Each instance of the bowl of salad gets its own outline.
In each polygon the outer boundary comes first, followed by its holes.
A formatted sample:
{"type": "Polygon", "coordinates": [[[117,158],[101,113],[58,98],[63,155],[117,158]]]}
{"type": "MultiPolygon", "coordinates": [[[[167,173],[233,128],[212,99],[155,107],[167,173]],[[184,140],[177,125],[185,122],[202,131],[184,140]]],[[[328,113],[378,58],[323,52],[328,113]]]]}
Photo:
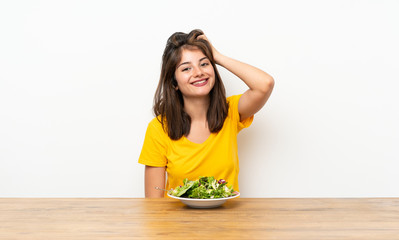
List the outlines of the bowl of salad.
{"type": "Polygon", "coordinates": [[[186,178],[183,182],[183,186],[179,186],[174,189],[170,189],[167,194],[169,197],[177,199],[188,206],[194,208],[212,208],[219,207],[229,199],[238,197],[240,193],[234,190],[232,186],[228,186],[226,181],[223,179],[218,180],[213,177],[201,177],[194,181],[189,180],[186,178]]]}

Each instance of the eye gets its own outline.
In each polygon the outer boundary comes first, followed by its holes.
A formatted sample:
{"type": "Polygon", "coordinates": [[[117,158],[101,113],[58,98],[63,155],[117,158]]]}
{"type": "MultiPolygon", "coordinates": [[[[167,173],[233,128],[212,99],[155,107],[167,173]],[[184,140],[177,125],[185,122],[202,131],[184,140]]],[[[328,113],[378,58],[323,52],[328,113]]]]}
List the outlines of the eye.
{"type": "Polygon", "coordinates": [[[202,63],[201,66],[208,66],[210,64],[206,62],[204,63],[202,63]]]}
{"type": "Polygon", "coordinates": [[[183,73],[185,71],[187,71],[191,68],[189,67],[182,69],[183,73]]]}

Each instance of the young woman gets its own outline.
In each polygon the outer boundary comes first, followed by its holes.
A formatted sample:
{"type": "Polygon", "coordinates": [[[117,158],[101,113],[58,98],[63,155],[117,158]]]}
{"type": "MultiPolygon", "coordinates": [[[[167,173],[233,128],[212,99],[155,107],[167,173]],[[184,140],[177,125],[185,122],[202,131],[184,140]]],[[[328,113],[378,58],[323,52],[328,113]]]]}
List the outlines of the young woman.
{"type": "Polygon", "coordinates": [[[263,107],[271,94],[274,84],[274,80],[270,75],[259,69],[223,55],[213,47],[201,30],[194,30],[187,34],[179,32],[173,34],[168,40],[163,54],[160,80],[155,94],[153,110],[156,116],[148,125],[142,150],[138,162],[145,165],[145,197],[151,198],[165,196],[164,192],[155,188],[170,189],[182,185],[184,177],[194,181],[201,176],[212,176],[218,179],[225,179],[235,190],[239,191],[238,181],[239,165],[237,150],[237,133],[242,129],[247,127],[252,123],[253,115],[263,107]],[[224,86],[216,67],[216,63],[225,68],[241,79],[250,88],[242,94],[233,96],[226,99],[224,86]]]}

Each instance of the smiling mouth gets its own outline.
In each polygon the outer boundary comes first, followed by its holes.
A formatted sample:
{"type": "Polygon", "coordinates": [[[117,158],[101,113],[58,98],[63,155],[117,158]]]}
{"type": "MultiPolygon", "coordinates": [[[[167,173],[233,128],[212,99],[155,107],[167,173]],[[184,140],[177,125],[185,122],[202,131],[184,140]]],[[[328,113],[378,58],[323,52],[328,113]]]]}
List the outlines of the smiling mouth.
{"type": "Polygon", "coordinates": [[[208,80],[209,79],[201,79],[203,80],[199,80],[192,83],[191,84],[195,86],[202,86],[206,84],[208,80]]]}

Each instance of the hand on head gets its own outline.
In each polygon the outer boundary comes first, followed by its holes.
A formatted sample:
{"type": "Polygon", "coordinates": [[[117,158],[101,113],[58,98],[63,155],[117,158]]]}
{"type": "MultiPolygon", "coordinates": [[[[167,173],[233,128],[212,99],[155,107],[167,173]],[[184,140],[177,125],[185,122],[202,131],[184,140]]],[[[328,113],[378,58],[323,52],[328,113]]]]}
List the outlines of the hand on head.
{"type": "Polygon", "coordinates": [[[220,54],[216,49],[211,43],[208,38],[207,38],[205,34],[202,34],[196,37],[198,38],[195,39],[202,39],[208,42],[212,49],[212,53],[214,58],[216,62],[216,63],[220,63],[218,61],[220,54]]]}

